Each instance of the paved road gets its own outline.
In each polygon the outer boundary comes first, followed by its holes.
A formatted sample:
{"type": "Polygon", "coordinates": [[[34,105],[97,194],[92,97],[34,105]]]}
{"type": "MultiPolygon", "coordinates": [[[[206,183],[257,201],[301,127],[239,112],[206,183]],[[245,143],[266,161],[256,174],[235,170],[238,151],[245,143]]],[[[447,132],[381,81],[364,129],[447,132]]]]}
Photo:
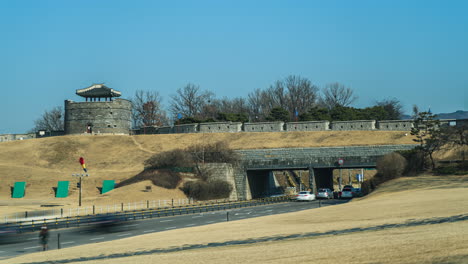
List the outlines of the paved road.
{"type": "MultiPolygon", "coordinates": [[[[207,225],[220,222],[233,221],[250,218],[293,212],[311,209],[321,206],[327,206],[347,202],[340,200],[321,200],[323,201],[301,202],[291,202],[228,210],[177,216],[164,217],[132,221],[129,221],[112,232],[104,232],[103,230],[93,229],[83,227],[79,228],[71,228],[55,230],[50,231],[49,250],[53,250],[58,248],[58,237],[60,234],[60,247],[64,248],[93,243],[108,241],[145,234],[165,231],[174,229],[187,228],[197,226],[207,225]]],[[[38,232],[32,233],[19,234],[21,243],[7,244],[0,244],[0,260],[24,254],[40,251],[43,248],[39,245],[38,232]]]]}

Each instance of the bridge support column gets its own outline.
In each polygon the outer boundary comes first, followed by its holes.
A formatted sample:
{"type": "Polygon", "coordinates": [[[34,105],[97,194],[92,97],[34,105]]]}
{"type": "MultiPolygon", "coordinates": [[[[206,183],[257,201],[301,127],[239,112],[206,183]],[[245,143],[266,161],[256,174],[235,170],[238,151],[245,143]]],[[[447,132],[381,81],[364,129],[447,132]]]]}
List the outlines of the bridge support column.
{"type": "Polygon", "coordinates": [[[315,177],[315,171],[313,167],[309,167],[309,184],[310,188],[313,193],[317,193],[317,189],[315,177]]]}

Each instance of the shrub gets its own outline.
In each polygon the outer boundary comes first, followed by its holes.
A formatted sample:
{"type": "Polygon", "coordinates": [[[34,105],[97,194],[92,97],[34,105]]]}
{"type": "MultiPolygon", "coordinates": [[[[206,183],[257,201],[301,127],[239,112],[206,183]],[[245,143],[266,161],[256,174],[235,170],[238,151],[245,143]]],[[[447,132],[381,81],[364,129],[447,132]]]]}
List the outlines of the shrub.
{"type": "Polygon", "coordinates": [[[193,162],[190,154],[186,151],[179,149],[164,152],[154,155],[145,161],[145,169],[160,169],[178,167],[189,167],[193,166],[193,162]]]}
{"type": "Polygon", "coordinates": [[[180,189],[189,197],[199,200],[208,200],[215,199],[228,198],[232,190],[232,186],[227,182],[223,180],[214,180],[209,182],[201,181],[190,181],[185,183],[180,189]]]}
{"type": "Polygon", "coordinates": [[[383,182],[400,177],[404,171],[406,167],[407,163],[406,159],[400,154],[395,152],[387,154],[377,160],[377,168],[380,178],[383,182]]]}
{"type": "Polygon", "coordinates": [[[427,157],[425,157],[424,153],[418,148],[414,148],[416,149],[402,151],[398,151],[399,155],[400,154],[407,160],[407,164],[403,173],[405,175],[416,175],[421,172],[425,170],[425,164],[428,164],[428,161],[426,161],[427,157]]]}
{"type": "Polygon", "coordinates": [[[238,154],[228,147],[227,143],[223,142],[216,142],[218,143],[203,145],[202,144],[191,146],[186,151],[192,155],[192,161],[196,163],[236,163],[239,159],[238,154]]]}

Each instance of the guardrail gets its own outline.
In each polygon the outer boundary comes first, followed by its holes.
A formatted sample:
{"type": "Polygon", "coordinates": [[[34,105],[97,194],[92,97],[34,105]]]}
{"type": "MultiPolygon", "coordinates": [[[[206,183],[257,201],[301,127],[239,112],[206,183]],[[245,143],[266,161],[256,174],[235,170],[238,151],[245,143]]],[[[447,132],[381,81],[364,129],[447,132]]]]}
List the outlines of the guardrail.
{"type": "Polygon", "coordinates": [[[284,196],[282,197],[275,197],[244,201],[223,202],[200,204],[196,204],[166,208],[148,209],[128,211],[118,212],[114,213],[96,214],[82,216],[47,218],[39,220],[30,220],[13,222],[1,224],[0,228],[13,229],[20,233],[24,232],[38,231],[42,225],[47,225],[49,229],[54,229],[85,226],[93,224],[107,217],[111,217],[120,221],[127,221],[151,218],[155,218],[172,216],[217,211],[256,206],[290,201],[292,199],[288,196],[284,196]]]}

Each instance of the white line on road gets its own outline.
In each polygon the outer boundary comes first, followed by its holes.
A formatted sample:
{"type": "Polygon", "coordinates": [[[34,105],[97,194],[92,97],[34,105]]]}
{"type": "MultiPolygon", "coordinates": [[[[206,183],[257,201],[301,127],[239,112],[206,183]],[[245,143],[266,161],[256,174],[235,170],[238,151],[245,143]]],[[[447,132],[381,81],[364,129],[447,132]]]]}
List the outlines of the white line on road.
{"type": "Polygon", "coordinates": [[[186,227],[191,226],[195,226],[195,224],[190,224],[186,225],[186,227]]]}
{"type": "Polygon", "coordinates": [[[164,229],[166,229],[166,230],[170,229],[174,229],[178,227],[169,227],[164,229]]]}
{"type": "Polygon", "coordinates": [[[154,232],[157,230],[146,230],[144,231],[143,232],[143,233],[154,232]]]}
{"type": "Polygon", "coordinates": [[[128,227],[134,226],[138,226],[140,224],[132,224],[130,225],[124,225],[128,227]]]}
{"type": "Polygon", "coordinates": [[[71,244],[76,242],[73,241],[69,241],[67,242],[63,242],[61,243],[62,245],[67,244],[71,244]]]}
{"type": "Polygon", "coordinates": [[[91,240],[95,240],[104,239],[104,237],[99,237],[90,239],[91,240]]]}
{"type": "Polygon", "coordinates": [[[38,238],[39,237],[35,237],[31,238],[26,239],[28,240],[37,240],[38,238]]]}
{"type": "Polygon", "coordinates": [[[163,220],[161,221],[160,222],[160,223],[165,222],[170,222],[174,220],[163,220]]]}
{"type": "Polygon", "coordinates": [[[199,218],[203,216],[201,216],[194,216],[191,218],[199,218]]]}
{"type": "Polygon", "coordinates": [[[29,249],[38,248],[41,246],[35,246],[33,247],[32,247],[22,248],[26,250],[29,249]]]}
{"type": "Polygon", "coordinates": [[[131,233],[127,233],[123,234],[117,235],[119,237],[124,236],[128,236],[133,234],[131,233]]]}
{"type": "Polygon", "coordinates": [[[0,251],[0,253],[4,253],[6,251],[0,251]]]}
{"type": "Polygon", "coordinates": [[[209,221],[205,223],[207,223],[208,224],[216,222],[214,221],[209,221]]]}

